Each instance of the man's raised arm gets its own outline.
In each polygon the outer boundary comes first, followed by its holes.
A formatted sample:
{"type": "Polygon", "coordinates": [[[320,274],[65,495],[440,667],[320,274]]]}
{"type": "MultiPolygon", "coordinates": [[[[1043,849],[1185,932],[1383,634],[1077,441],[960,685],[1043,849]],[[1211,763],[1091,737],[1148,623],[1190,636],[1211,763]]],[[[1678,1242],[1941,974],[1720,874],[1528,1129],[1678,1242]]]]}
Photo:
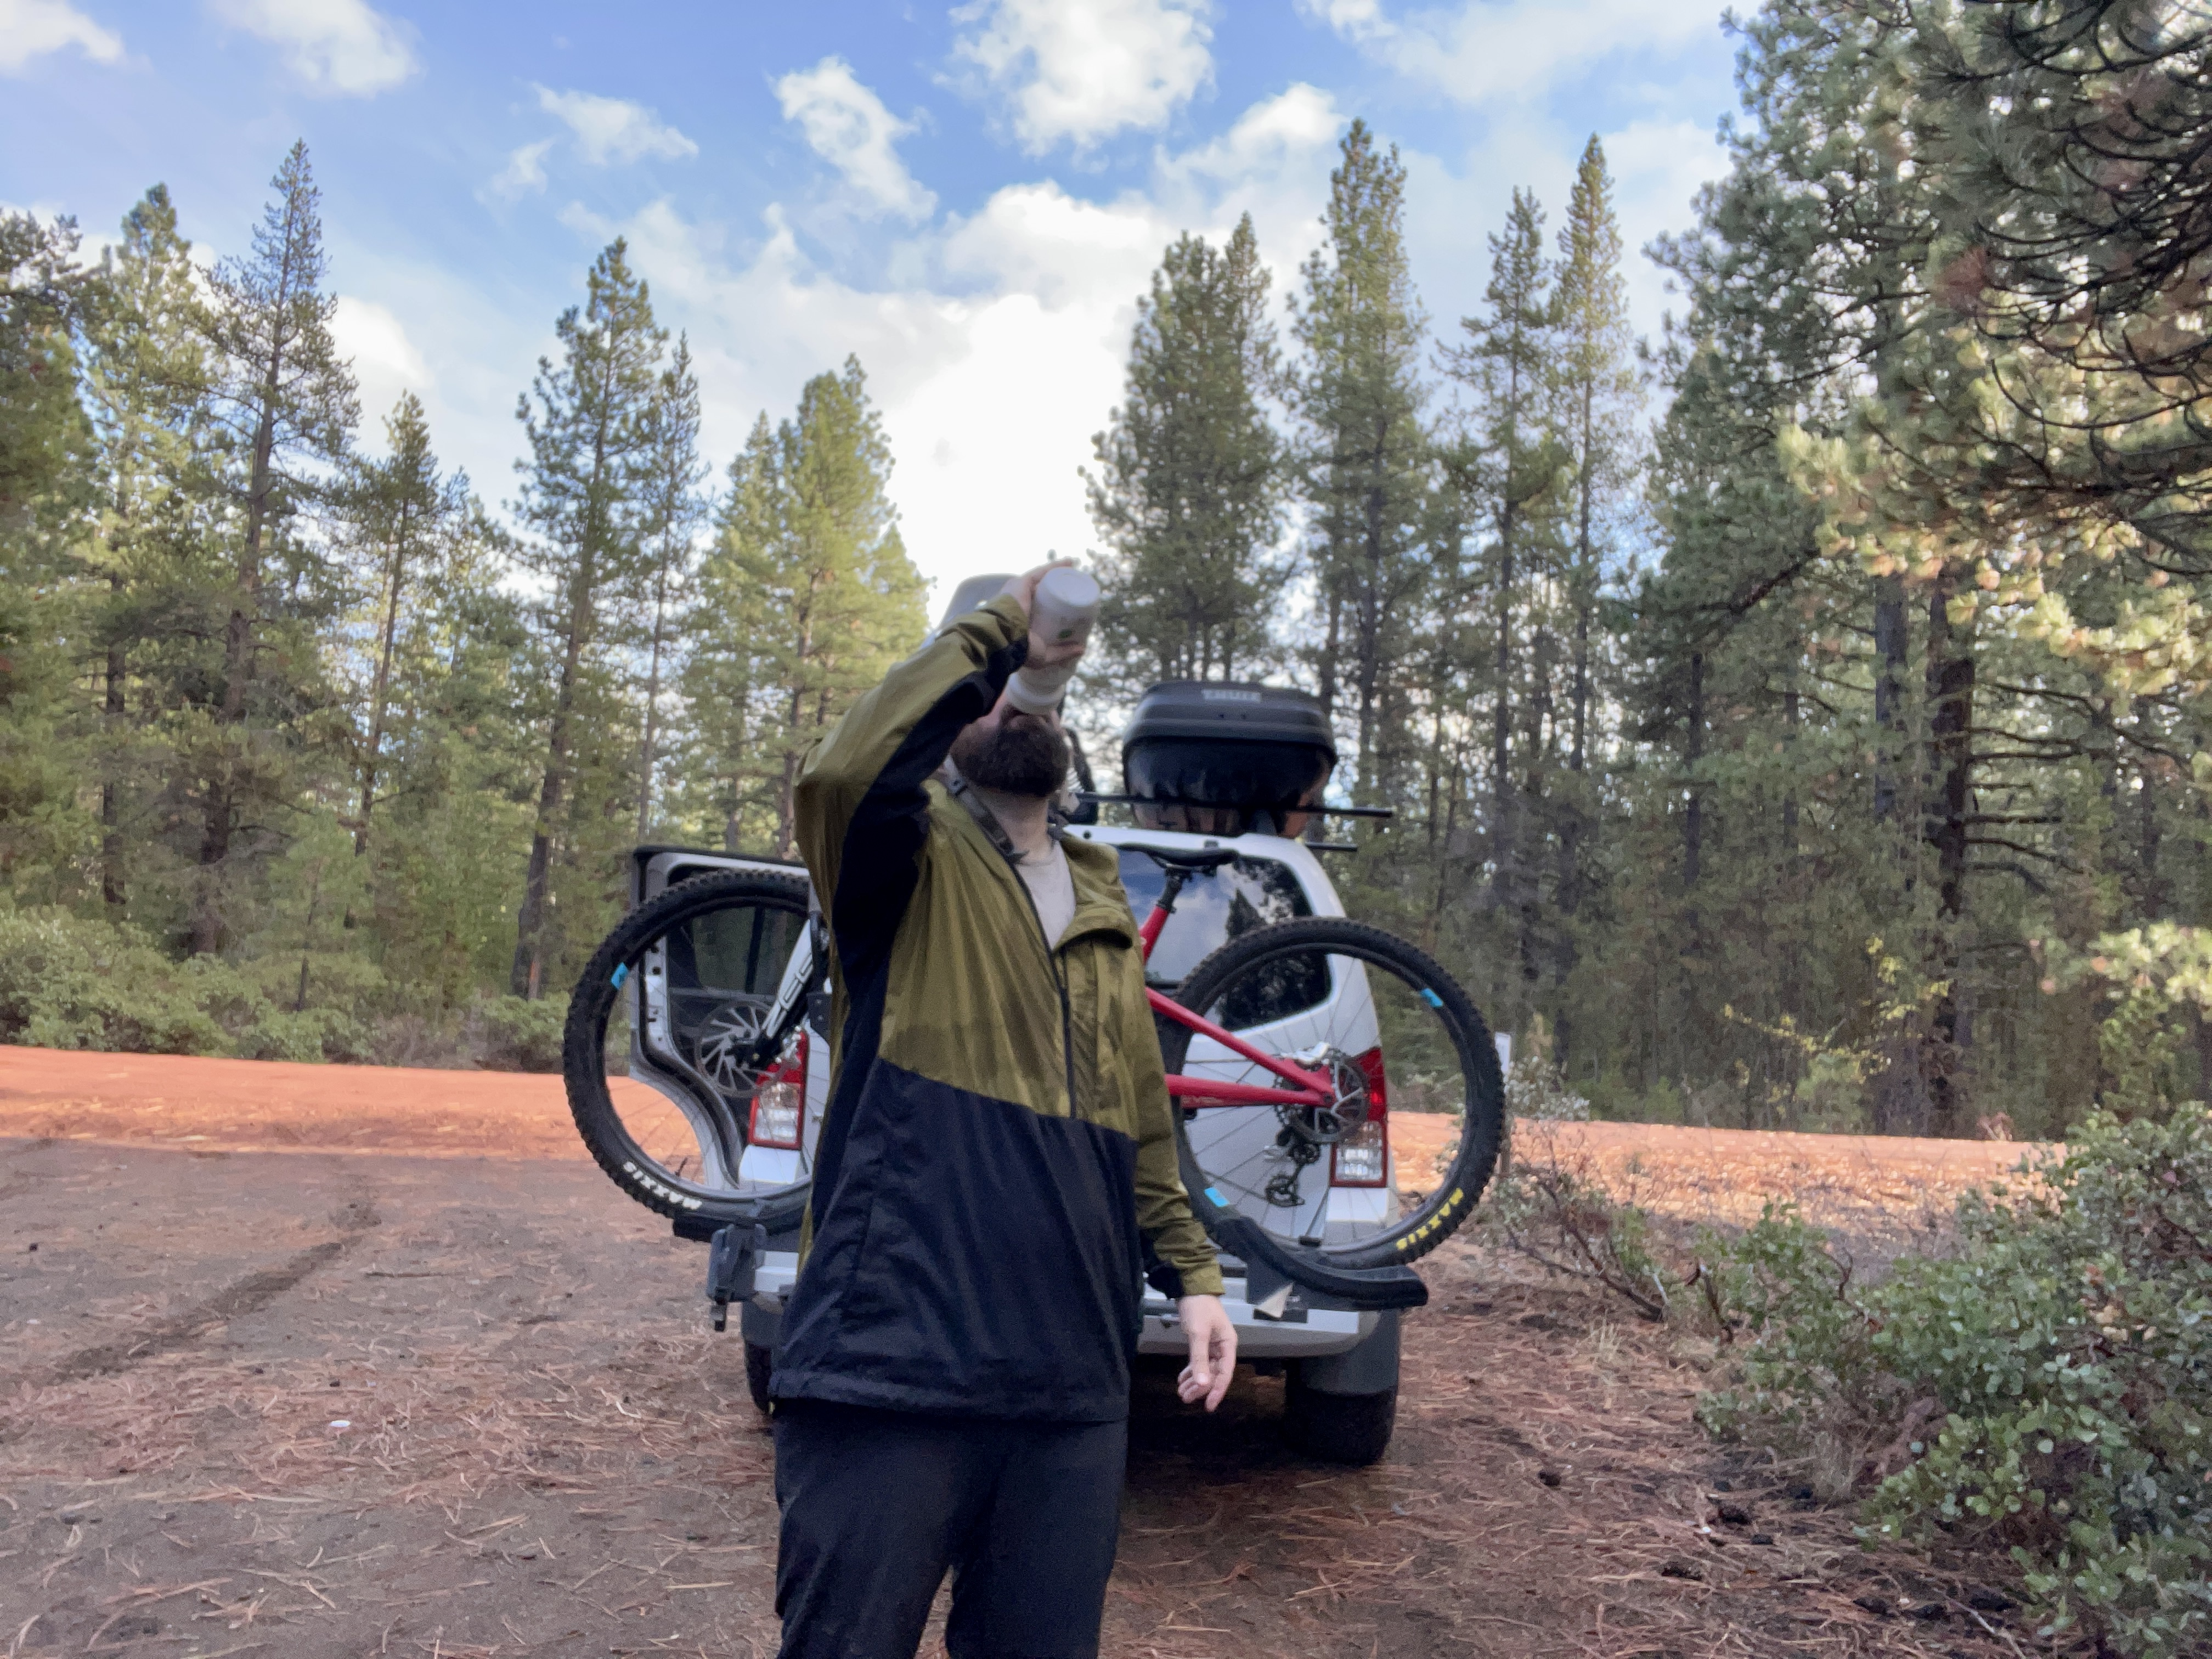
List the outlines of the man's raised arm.
{"type": "Polygon", "coordinates": [[[927,832],[925,782],[941,763],[961,730],[988,712],[1025,653],[1027,616],[1017,598],[1003,595],[955,621],[861,697],[809,752],[796,787],[794,805],[799,846],[844,955],[860,946],[870,915],[896,924],[927,832]]]}

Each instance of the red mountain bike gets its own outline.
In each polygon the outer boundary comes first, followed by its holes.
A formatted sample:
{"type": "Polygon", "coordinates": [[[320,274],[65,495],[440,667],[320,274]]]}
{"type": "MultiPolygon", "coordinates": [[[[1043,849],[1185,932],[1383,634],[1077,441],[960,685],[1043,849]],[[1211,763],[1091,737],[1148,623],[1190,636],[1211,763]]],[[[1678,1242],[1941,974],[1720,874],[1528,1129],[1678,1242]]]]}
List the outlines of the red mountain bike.
{"type": "MultiPolygon", "coordinates": [[[[1221,1248],[1246,1266],[1249,1300],[1291,1282],[1354,1307],[1416,1306],[1425,1293],[1406,1264],[1432,1249],[1465,1220],[1494,1169],[1504,1129],[1504,1083],[1488,1030],[1458,985],[1428,955],[1387,933],[1342,917],[1309,916],[1237,930],[1176,986],[1147,989],[1159,1026],[1184,1181],[1199,1218],[1221,1248]]],[[[732,1224],[773,1237],[796,1230],[808,1194],[808,1025],[827,1027],[826,942],[803,877],[742,869],[678,882],[632,913],[595,952],[572,999],[565,1036],[564,1071],[576,1126],[600,1166],[629,1194],[700,1237],[732,1224]],[[610,1055],[629,1084],[610,1085],[610,1055]]],[[[1164,878],[1156,904],[1139,930],[1148,957],[1187,883],[1236,860],[1237,851],[1122,843],[1158,863],[1164,878]]]]}

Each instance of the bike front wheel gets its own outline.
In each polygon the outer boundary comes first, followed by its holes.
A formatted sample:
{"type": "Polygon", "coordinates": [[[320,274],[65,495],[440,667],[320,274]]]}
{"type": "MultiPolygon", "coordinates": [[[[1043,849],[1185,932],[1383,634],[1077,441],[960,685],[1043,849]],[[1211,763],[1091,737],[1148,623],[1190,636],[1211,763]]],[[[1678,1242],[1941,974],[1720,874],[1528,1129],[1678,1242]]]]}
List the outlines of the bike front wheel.
{"type": "Polygon", "coordinates": [[[808,890],[803,879],[749,871],[720,871],[674,884],[626,917],[592,957],[571,999],[564,1034],[562,1073],[579,1133],[605,1172],[637,1202],[671,1218],[765,1224],[772,1236],[798,1225],[809,1188],[809,1058],[804,1032],[794,1024],[768,1066],[755,1064],[763,1023],[787,975],[810,969],[808,890]],[[760,1146],[762,1122],[774,1121],[785,1145],[760,1146]]]}
{"type": "MultiPolygon", "coordinates": [[[[1180,1004],[1258,1049],[1331,1077],[1334,1097],[1328,1106],[1209,1104],[1188,1095],[1175,1114],[1182,1176],[1194,1210],[1209,1228],[1241,1214],[1280,1240],[1348,1268],[1408,1262],[1435,1249],[1465,1221],[1495,1169],[1504,1129],[1504,1083],[1488,1028],[1459,986],[1425,952],[1383,931],[1343,918],[1313,917],[1256,928],[1222,945],[1193,969],[1177,994],[1180,1004]]],[[[1162,1023],[1166,1070],[1200,1081],[1285,1087],[1270,1071],[1179,1024],[1162,1023]]]]}

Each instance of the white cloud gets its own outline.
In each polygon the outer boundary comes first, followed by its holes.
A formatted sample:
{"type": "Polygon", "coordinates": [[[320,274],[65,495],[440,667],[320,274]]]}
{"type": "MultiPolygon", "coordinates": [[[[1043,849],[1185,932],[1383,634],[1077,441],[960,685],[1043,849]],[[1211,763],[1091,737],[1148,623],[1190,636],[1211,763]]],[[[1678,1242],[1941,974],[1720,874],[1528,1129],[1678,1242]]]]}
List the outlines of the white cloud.
{"type": "Polygon", "coordinates": [[[122,58],[123,47],[120,38],[62,0],[0,0],[0,74],[18,74],[34,58],[75,45],[96,63],[115,63],[122,58]]]}
{"type": "Polygon", "coordinates": [[[365,434],[381,433],[380,421],[404,392],[412,391],[421,397],[434,387],[435,377],[422,353],[411,340],[399,318],[384,306],[350,295],[339,295],[331,323],[331,333],[340,354],[351,359],[360,393],[365,434]]]}
{"type": "Polygon", "coordinates": [[[124,41],[112,28],[102,28],[66,0],[0,0],[0,76],[18,76],[30,61],[65,46],[78,46],[97,65],[122,61],[124,41]]]}
{"type": "Polygon", "coordinates": [[[1284,167],[1333,143],[1346,122],[1328,94],[1309,84],[1299,82],[1276,96],[1249,106],[1225,133],[1205,145],[1178,156],[1161,156],[1158,169],[1168,177],[1233,180],[1284,167]]]}
{"type": "Polygon", "coordinates": [[[928,216],[937,198],[915,180],[896,150],[896,141],[915,129],[892,115],[874,92],[858,81],[849,65],[841,58],[830,55],[809,70],[789,72],[775,83],[785,118],[797,122],[813,151],[836,167],[852,190],[876,210],[915,221],[928,216]]]}
{"type": "MultiPolygon", "coordinates": [[[[1439,343],[1458,339],[1460,318],[1482,311],[1492,257],[1486,237],[1503,227],[1515,186],[1532,189],[1546,212],[1547,252],[1553,252],[1574,181],[1576,165],[1589,133],[1534,118],[1498,125],[1487,142],[1449,161],[1419,152],[1407,152],[1407,241],[1412,267],[1439,343]]],[[[1700,183],[1724,173],[1728,161],[1708,125],[1694,121],[1638,119],[1598,135],[1614,181],[1613,201],[1625,245],[1624,270],[1632,320],[1638,331],[1655,337],[1668,302],[1663,274],[1643,256],[1643,247],[1663,231],[1682,229],[1694,222],[1689,202],[1700,183]]]]}
{"type": "Polygon", "coordinates": [[[898,463],[892,483],[909,550],[943,597],[947,583],[983,568],[1021,568],[1048,550],[1078,556],[1096,544],[1077,470],[1091,460],[1091,439],[1119,399],[1135,302],[1166,244],[1186,228],[1218,240],[1250,210],[1267,253],[1285,273],[1311,246],[1340,118],[1325,95],[1302,85],[1255,105],[1218,140],[1189,154],[1161,153],[1146,185],[1101,204],[1079,198],[1048,179],[1004,185],[969,215],[929,222],[898,239],[886,262],[895,276],[872,288],[842,281],[814,263],[781,209],[769,210],[758,240],[685,218],[665,201],[614,222],[572,206],[562,216],[588,246],[623,234],[664,324],[688,330],[707,400],[705,441],[718,462],[734,452],[757,412],[788,413],[805,380],[856,353],[867,371],[898,463]]]}
{"type": "Polygon", "coordinates": [[[957,21],[982,26],[958,40],[955,53],[975,65],[1011,100],[1014,131],[1030,153],[1042,153],[1064,139],[1086,148],[1126,128],[1157,129],[1212,78],[1208,0],[979,0],[954,12],[957,21]]]}
{"type": "Polygon", "coordinates": [[[983,280],[999,292],[1024,294],[1048,309],[1064,307],[1097,295],[1134,299],[1173,232],[1149,203],[1133,197],[1105,207],[1067,195],[1057,181],[1002,186],[974,216],[960,223],[945,240],[941,255],[945,270],[957,276],[983,280]]]}
{"type": "Polygon", "coordinates": [[[284,47],[286,64],[314,90],[344,95],[370,95],[399,85],[420,69],[411,46],[412,31],[404,24],[383,16],[361,0],[210,0],[210,8],[221,20],[257,37],[284,47]]]}
{"type": "Polygon", "coordinates": [[[542,161],[556,141],[547,138],[519,147],[510,153],[506,167],[489,182],[485,191],[491,196],[511,201],[526,194],[543,193],[549,181],[542,161]]]}
{"type": "Polygon", "coordinates": [[[635,102],[574,91],[557,92],[539,85],[536,89],[540,107],[568,125],[574,136],[577,152],[586,162],[595,166],[635,161],[650,155],[673,159],[697,155],[698,144],[673,127],[661,122],[653,110],[635,102]]]}
{"type": "MultiPolygon", "coordinates": [[[[1667,275],[1643,256],[1643,249],[1662,234],[1682,231],[1695,223],[1691,204],[1701,185],[1725,176],[1729,160],[1711,123],[1686,120],[1666,122],[1637,121],[1601,137],[1616,183],[1615,203],[1628,252],[1626,273],[1632,313],[1640,329],[1656,338],[1661,318],[1670,303],[1666,289],[1667,275]]],[[[1679,296],[1671,302],[1679,315],[1685,303],[1679,296]]]]}
{"type": "Polygon", "coordinates": [[[1500,98],[1527,100],[1540,95],[1572,70],[1615,52],[1674,48],[1717,30],[1722,11],[1710,0],[1463,0],[1455,9],[1423,9],[1395,20],[1383,12],[1378,0],[1299,0],[1300,8],[1401,74],[1470,106],[1500,98]]]}
{"type": "Polygon", "coordinates": [[[1298,0],[1298,10],[1327,23],[1348,38],[1359,39],[1389,27],[1381,13],[1379,0],[1298,0]]]}

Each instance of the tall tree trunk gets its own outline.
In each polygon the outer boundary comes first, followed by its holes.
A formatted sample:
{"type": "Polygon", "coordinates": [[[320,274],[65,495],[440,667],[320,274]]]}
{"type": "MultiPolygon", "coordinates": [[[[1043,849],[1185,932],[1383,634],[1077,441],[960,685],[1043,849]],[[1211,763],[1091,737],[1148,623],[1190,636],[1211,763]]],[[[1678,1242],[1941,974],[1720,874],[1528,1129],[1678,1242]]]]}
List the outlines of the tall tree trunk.
{"type": "Polygon", "coordinates": [[[535,1001],[543,993],[546,955],[544,933],[551,904],[551,864],[556,837],[566,805],[575,702],[590,619],[594,562],[588,550],[580,562],[569,593],[569,617],[548,743],[548,756],[534,826],[523,902],[518,915],[517,944],[511,974],[512,994],[535,1001]]]}
{"type": "Polygon", "coordinates": [[[1584,771],[1590,686],[1589,634],[1595,575],[1592,536],[1595,485],[1592,462],[1594,439],[1594,380],[1586,377],[1582,388],[1581,446],[1577,556],[1574,570],[1575,638],[1572,685],[1572,725],[1570,769],[1578,775],[1584,771]]]}
{"type": "Polygon", "coordinates": [[[1961,963],[1973,768],[1972,726],[1976,667],[1970,623],[1962,628],[1950,620],[1949,607],[1956,580],[1948,569],[1932,586],[1928,605],[1926,678],[1929,708],[1929,745],[1931,798],[1923,814],[1924,834],[1935,857],[1938,884],[1938,916],[1935,970],[1945,988],[1933,1001],[1923,1061],[1929,1104],[1929,1132],[1952,1137],[1965,1132],[1966,1085],[1962,1073],[1962,1000],[1958,979],[1961,963]]]}
{"type": "MultiPolygon", "coordinates": [[[[1795,757],[1801,720],[1801,700],[1798,657],[1794,649],[1784,670],[1784,708],[1786,775],[1794,780],[1796,775],[1795,757]]],[[[1794,864],[1798,845],[1799,802],[1794,786],[1786,791],[1783,805],[1784,853],[1785,859],[1794,864]]]]}
{"type": "Polygon", "coordinates": [[[1510,772],[1511,672],[1510,609],[1515,573],[1514,536],[1516,529],[1517,507],[1510,456],[1500,520],[1499,564],[1497,603],[1492,760],[1492,781],[1493,902],[1510,903],[1514,891],[1517,854],[1513,787],[1510,772]]]}
{"type": "Polygon", "coordinates": [[[2157,810],[2156,769],[2148,763],[2138,770],[2140,816],[2137,858],[2141,892],[2140,907],[2146,920],[2160,920],[2166,909],[2166,889],[2160,869],[2161,827],[2157,810]]]}
{"type": "MultiPolygon", "coordinates": [[[[104,759],[100,795],[102,902],[111,912],[119,914],[126,908],[125,850],[120,828],[120,793],[115,775],[118,748],[125,726],[127,659],[125,645],[120,637],[111,638],[105,655],[103,721],[109,750],[104,759]]],[[[110,574],[111,592],[119,606],[125,584],[121,574],[110,574]]]]}
{"type": "MultiPolygon", "coordinates": [[[[1686,894],[1693,895],[1701,879],[1702,848],[1702,793],[1696,775],[1703,753],[1705,720],[1705,657],[1702,652],[1692,652],[1690,659],[1690,682],[1684,750],[1686,770],[1689,775],[1684,818],[1682,860],[1682,884],[1686,894]]],[[[1693,908],[1692,934],[1696,933],[1693,908]]]]}
{"type": "Polygon", "coordinates": [[[219,724],[224,733],[206,797],[197,893],[191,927],[191,951],[197,954],[212,954],[222,949],[227,929],[219,887],[236,826],[235,747],[243,722],[254,670],[254,633],[262,586],[262,546],[273,481],[273,447],[283,354],[281,343],[273,349],[262,388],[246,496],[246,522],[236,571],[233,607],[225,624],[223,694],[219,707],[219,724]]]}
{"type": "Polygon", "coordinates": [[[365,754],[358,826],[355,836],[355,854],[357,858],[365,854],[368,843],[387,707],[391,668],[395,651],[397,619],[404,579],[410,507],[403,505],[400,521],[391,552],[378,661],[373,684],[370,725],[365,754]]]}
{"type": "Polygon", "coordinates": [[[1874,815],[1878,822],[1891,819],[1898,810],[1897,769],[1900,761],[1904,712],[1903,689],[1907,647],[1904,586],[1900,577],[1876,578],[1874,624],[1875,659],[1875,700],[1877,749],[1874,791],[1874,815]]]}
{"type": "Polygon", "coordinates": [[[1380,670],[1381,605],[1384,578],[1382,517],[1385,501],[1382,475],[1387,452],[1387,431],[1377,429],[1372,465],[1373,480],[1364,499],[1364,550],[1367,569],[1358,611],[1360,772],[1365,792],[1358,798],[1361,804],[1374,804],[1382,781],[1378,744],[1377,691],[1380,670]]]}
{"type": "Polygon", "coordinates": [[[1333,728],[1339,690],[1337,665],[1341,640],[1341,596],[1333,572],[1324,572],[1324,583],[1327,588],[1326,611],[1327,621],[1324,645],[1318,668],[1319,694],[1325,722],[1333,728]]]}
{"type": "Polygon", "coordinates": [[[665,623],[667,593],[667,565],[665,560],[656,577],[654,611],[641,745],[639,804],[636,839],[641,845],[649,839],[656,756],[658,701],[665,623]]]}

